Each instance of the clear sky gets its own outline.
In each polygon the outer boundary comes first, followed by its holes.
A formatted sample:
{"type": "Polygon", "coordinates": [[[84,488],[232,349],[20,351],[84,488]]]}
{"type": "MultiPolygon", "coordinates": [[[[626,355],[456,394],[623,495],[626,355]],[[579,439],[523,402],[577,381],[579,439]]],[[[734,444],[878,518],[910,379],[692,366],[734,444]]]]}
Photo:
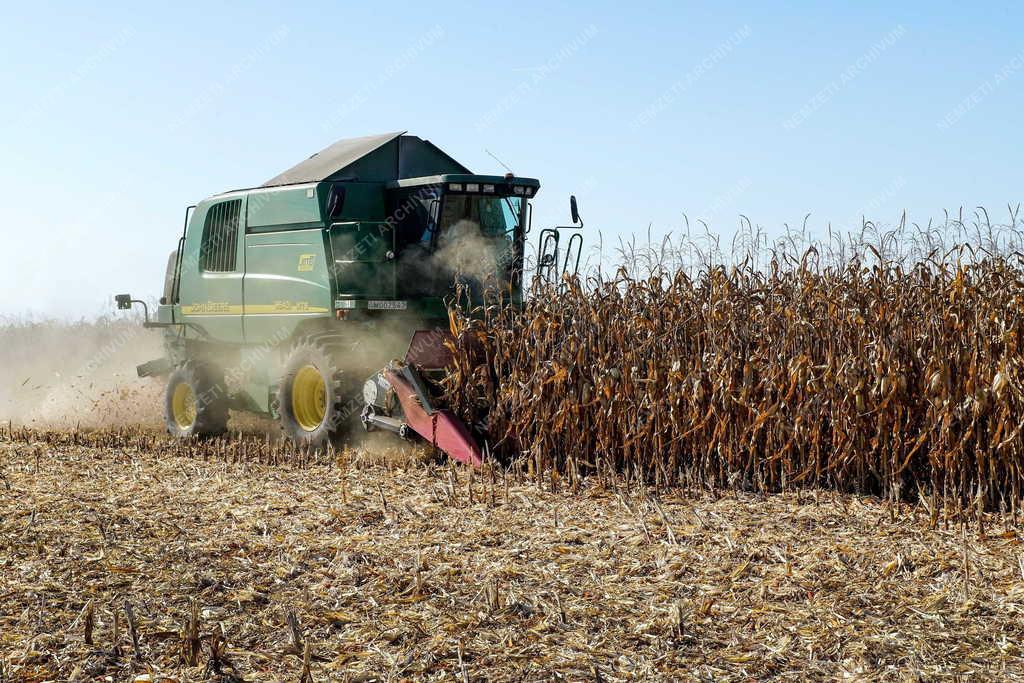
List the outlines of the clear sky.
{"type": "Polygon", "coordinates": [[[1023,6],[956,2],[648,3],[448,2],[365,2],[234,4],[4,3],[1,26],[0,115],[0,314],[95,315],[117,291],[156,297],[187,205],[218,191],[258,184],[339,138],[404,129],[431,140],[478,173],[503,171],[488,150],[519,174],[541,178],[534,227],[566,221],[568,193],[577,193],[590,239],[681,230],[684,212],[731,236],[742,212],[774,235],[810,212],[812,229],[855,223],[861,213],[894,223],[901,208],[921,222],[949,207],[985,205],[997,213],[1021,199],[1021,117],[1024,82],[1023,6]]]}

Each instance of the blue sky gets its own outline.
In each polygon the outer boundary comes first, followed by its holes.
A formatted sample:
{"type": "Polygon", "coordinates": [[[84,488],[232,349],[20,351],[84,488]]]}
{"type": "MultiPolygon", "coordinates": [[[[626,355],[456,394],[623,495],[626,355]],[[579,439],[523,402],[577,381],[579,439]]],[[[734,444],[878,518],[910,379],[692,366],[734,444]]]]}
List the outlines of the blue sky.
{"type": "Polygon", "coordinates": [[[1021,199],[1019,121],[1024,89],[1024,44],[1018,36],[1024,9],[1015,4],[915,3],[579,3],[358,3],[147,6],[7,3],[1,24],[0,203],[4,211],[0,257],[0,314],[95,315],[119,291],[156,296],[187,205],[218,191],[257,184],[339,138],[403,129],[430,139],[478,173],[502,171],[487,149],[522,175],[540,177],[543,186],[535,205],[534,226],[566,221],[568,194],[577,193],[590,238],[681,230],[684,211],[726,236],[734,233],[741,212],[773,234],[811,212],[810,227],[822,232],[828,221],[845,226],[866,210],[869,218],[894,222],[905,207],[914,221],[942,215],[942,208],[985,206],[998,213],[1021,199]]]}

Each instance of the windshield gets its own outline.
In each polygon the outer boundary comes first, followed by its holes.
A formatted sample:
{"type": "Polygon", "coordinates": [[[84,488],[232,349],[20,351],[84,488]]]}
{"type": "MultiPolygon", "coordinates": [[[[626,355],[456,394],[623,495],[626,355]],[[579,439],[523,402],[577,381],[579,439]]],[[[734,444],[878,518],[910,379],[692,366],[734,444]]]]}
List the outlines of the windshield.
{"type": "Polygon", "coordinates": [[[526,200],[520,196],[507,197],[498,195],[464,194],[446,194],[438,198],[423,202],[424,214],[408,221],[419,227],[400,231],[405,233],[400,240],[399,289],[410,294],[445,296],[456,283],[468,284],[475,295],[492,286],[519,285],[523,232],[520,220],[526,200]]]}
{"type": "Polygon", "coordinates": [[[515,245],[521,236],[519,228],[522,198],[466,194],[449,194],[443,198],[434,245],[435,260],[442,274],[475,284],[486,285],[507,282],[517,262],[515,245]]]}
{"type": "Polygon", "coordinates": [[[518,198],[478,195],[464,195],[450,194],[445,197],[439,223],[440,231],[442,235],[449,229],[463,221],[467,221],[477,225],[481,234],[493,237],[509,235],[518,225],[522,199],[518,198]]]}

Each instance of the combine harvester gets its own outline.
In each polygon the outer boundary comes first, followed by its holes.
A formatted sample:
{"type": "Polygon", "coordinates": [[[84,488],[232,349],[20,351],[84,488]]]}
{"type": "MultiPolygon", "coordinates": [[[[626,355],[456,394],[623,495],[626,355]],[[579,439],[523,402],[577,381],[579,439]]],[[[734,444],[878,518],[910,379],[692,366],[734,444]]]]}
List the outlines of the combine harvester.
{"type": "MultiPolygon", "coordinates": [[[[357,414],[366,430],[383,429],[407,438],[417,434],[460,462],[480,464],[482,451],[467,427],[437,403],[425,378],[442,371],[450,360],[448,304],[460,282],[478,303],[486,286],[498,286],[511,306],[523,305],[524,251],[537,179],[474,174],[428,141],[401,132],[339,141],[258,187],[217,194],[187,208],[183,233],[168,263],[163,294],[152,321],[146,304],[126,294],[115,297],[119,308],[143,305],[147,327],[163,328],[165,356],[137,367],[139,376],[167,376],[164,417],[170,434],[182,438],[223,433],[230,408],[277,418],[287,436],[299,445],[320,448],[343,435],[357,414]]],[[[577,269],[583,237],[574,231],[563,251],[559,245],[562,230],[583,227],[571,197],[572,225],[541,230],[535,277],[553,279],[577,269]]]]}

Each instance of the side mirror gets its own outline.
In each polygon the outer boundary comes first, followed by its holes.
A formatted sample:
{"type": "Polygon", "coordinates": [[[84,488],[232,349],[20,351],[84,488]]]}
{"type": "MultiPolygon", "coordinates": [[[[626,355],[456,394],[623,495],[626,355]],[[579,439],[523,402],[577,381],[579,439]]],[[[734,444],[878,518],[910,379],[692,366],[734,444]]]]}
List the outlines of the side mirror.
{"type": "Polygon", "coordinates": [[[151,323],[149,318],[148,305],[144,301],[133,299],[130,294],[120,294],[114,296],[116,305],[119,310],[127,310],[131,309],[134,303],[138,303],[143,307],[144,313],[144,327],[165,327],[171,324],[151,323]]]}
{"type": "Polygon", "coordinates": [[[339,219],[342,216],[346,192],[344,186],[340,185],[336,185],[332,187],[328,202],[328,215],[331,220],[339,219]]]}
{"type": "Polygon", "coordinates": [[[579,217],[577,201],[575,196],[571,194],[570,199],[570,211],[572,222],[574,225],[580,222],[580,217],[579,217]]]}

